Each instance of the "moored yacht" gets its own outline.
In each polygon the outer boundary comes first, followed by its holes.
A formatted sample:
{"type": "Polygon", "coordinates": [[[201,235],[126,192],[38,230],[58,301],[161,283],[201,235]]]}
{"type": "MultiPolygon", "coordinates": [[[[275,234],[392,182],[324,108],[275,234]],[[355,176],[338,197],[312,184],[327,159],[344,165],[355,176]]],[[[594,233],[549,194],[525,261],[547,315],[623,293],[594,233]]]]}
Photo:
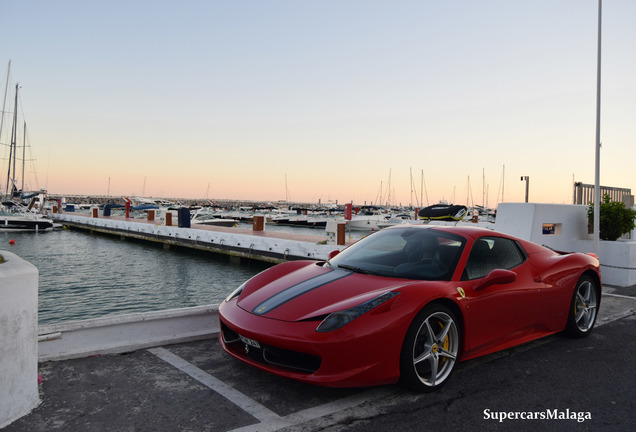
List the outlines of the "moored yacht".
{"type": "Polygon", "coordinates": [[[238,224],[238,220],[229,218],[223,218],[219,217],[215,214],[208,211],[202,208],[198,208],[191,216],[191,223],[194,224],[207,225],[214,226],[233,227],[238,224]]]}
{"type": "Polygon", "coordinates": [[[347,226],[350,230],[369,231],[375,231],[381,229],[380,224],[384,223],[387,219],[387,215],[383,214],[380,212],[371,208],[362,208],[360,212],[352,217],[352,219],[347,221],[347,226]]]}
{"type": "Polygon", "coordinates": [[[55,223],[52,220],[44,216],[28,210],[19,204],[11,201],[4,201],[0,207],[0,231],[39,231],[50,230],[60,225],[55,223]]]}

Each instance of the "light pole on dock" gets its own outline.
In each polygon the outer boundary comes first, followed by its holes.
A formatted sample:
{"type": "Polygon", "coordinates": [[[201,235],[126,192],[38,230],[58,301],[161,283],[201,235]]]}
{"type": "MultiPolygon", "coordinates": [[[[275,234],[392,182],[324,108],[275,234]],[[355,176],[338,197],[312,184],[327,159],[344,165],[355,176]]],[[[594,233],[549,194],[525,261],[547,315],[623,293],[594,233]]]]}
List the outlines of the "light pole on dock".
{"type": "Polygon", "coordinates": [[[529,201],[529,176],[522,176],[521,179],[521,181],[525,181],[526,182],[525,187],[525,202],[528,203],[529,201]]]}
{"type": "Polygon", "coordinates": [[[600,244],[600,206],[601,202],[600,191],[600,151],[601,147],[600,136],[600,114],[601,92],[601,34],[602,12],[602,0],[598,0],[598,30],[597,53],[597,83],[596,106],[596,128],[595,151],[595,176],[594,199],[594,209],[593,234],[594,252],[599,256],[600,244]]]}

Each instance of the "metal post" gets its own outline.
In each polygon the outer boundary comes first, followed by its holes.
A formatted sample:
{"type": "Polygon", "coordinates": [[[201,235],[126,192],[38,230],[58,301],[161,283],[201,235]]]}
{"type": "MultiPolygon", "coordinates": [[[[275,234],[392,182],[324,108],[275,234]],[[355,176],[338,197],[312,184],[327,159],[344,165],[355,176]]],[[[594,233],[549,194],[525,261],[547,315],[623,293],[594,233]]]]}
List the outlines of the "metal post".
{"type": "Polygon", "coordinates": [[[522,176],[521,179],[521,181],[525,181],[526,183],[525,198],[525,202],[528,203],[529,201],[529,176],[522,176]]]}
{"type": "Polygon", "coordinates": [[[601,203],[600,188],[600,150],[601,146],[600,137],[600,114],[601,92],[601,34],[602,12],[602,0],[598,1],[598,31],[597,54],[597,89],[596,112],[596,129],[595,152],[595,177],[594,200],[594,221],[593,234],[594,252],[599,256],[600,248],[600,207],[601,203]]]}

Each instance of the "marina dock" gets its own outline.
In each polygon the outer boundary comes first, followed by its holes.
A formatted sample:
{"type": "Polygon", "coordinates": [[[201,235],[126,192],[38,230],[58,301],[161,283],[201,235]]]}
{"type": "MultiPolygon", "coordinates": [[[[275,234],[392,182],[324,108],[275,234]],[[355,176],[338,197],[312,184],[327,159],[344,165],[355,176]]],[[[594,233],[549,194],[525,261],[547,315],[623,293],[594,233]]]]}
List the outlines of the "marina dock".
{"type": "Polygon", "coordinates": [[[326,235],[309,235],[261,230],[194,224],[189,228],[167,225],[162,221],[112,216],[94,217],[90,214],[70,213],[54,213],[52,216],[55,221],[73,229],[83,230],[106,235],[116,236],[123,240],[128,239],[162,244],[164,248],[181,247],[227,255],[232,260],[258,260],[273,263],[303,259],[326,260],[330,252],[344,249],[350,242],[344,245],[330,244],[326,235]]]}

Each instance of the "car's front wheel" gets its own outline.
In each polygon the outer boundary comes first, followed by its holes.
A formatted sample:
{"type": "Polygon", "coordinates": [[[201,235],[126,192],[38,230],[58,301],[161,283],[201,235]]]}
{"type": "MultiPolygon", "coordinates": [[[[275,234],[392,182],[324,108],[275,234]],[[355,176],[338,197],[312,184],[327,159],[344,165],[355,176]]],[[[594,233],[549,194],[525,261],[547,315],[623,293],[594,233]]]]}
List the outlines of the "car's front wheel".
{"type": "Polygon", "coordinates": [[[411,324],[404,341],[401,353],[400,365],[401,369],[401,379],[405,385],[417,391],[430,392],[439,389],[448,379],[457,361],[460,348],[460,331],[457,320],[452,311],[442,305],[432,304],[425,307],[416,317],[411,324]]]}
{"type": "Polygon", "coordinates": [[[584,275],[578,281],[570,304],[570,308],[566,330],[567,334],[574,337],[583,337],[588,335],[592,330],[596,321],[598,309],[598,299],[600,293],[597,284],[591,277],[584,275]]]}

